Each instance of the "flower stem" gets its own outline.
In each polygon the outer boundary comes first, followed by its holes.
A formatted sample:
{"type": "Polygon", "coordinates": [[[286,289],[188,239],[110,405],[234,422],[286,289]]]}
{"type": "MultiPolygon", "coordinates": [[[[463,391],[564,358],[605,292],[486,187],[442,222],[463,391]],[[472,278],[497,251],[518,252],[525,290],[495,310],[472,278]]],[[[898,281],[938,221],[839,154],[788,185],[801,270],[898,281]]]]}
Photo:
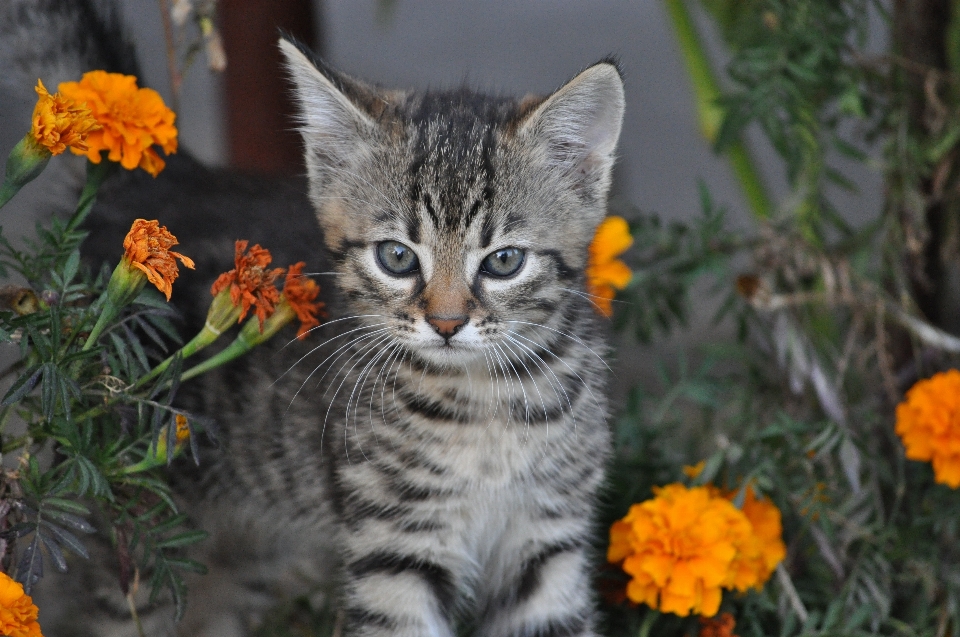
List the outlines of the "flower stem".
{"type": "MultiPolygon", "coordinates": [[[[717,80],[684,0],[666,0],[668,13],[687,71],[692,82],[701,132],[711,144],[715,143],[725,115],[724,109],[718,102],[722,94],[717,80]]],[[[756,165],[743,141],[739,139],[728,145],[728,156],[735,175],[754,215],[759,218],[769,218],[772,206],[756,165]]]]}
{"type": "Polygon", "coordinates": [[[243,355],[251,349],[252,345],[245,340],[240,334],[233,342],[214,356],[184,372],[181,377],[182,381],[188,380],[229,362],[243,355]]]}
{"type": "Polygon", "coordinates": [[[119,311],[107,298],[96,322],[80,351],[87,351],[93,347],[110,322],[115,319],[119,311]]]}
{"type": "Polygon", "coordinates": [[[99,188],[108,177],[115,171],[117,163],[102,159],[99,165],[87,161],[86,181],[76,208],[67,225],[67,230],[71,231],[80,226],[89,214],[96,201],[99,188]]]}
{"type": "Polygon", "coordinates": [[[135,387],[141,387],[146,383],[164,372],[173,361],[178,352],[182,359],[186,359],[212,343],[220,336],[220,333],[212,329],[209,325],[205,325],[203,329],[192,339],[179,350],[165,360],[144,376],[136,383],[135,387]]]}
{"type": "Polygon", "coordinates": [[[659,611],[652,609],[648,609],[643,621],[637,634],[637,637],[649,637],[653,625],[660,615],[659,611]]]}
{"type": "Polygon", "coordinates": [[[0,207],[3,207],[6,203],[12,199],[15,194],[19,191],[19,187],[9,182],[4,182],[0,188],[0,207]]]}

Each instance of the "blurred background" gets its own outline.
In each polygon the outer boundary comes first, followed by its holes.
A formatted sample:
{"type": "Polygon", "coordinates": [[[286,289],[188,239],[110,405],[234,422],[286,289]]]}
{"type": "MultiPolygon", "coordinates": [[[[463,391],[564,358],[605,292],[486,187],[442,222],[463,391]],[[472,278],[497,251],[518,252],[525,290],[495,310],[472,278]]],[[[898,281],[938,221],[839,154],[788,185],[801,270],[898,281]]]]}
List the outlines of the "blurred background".
{"type": "MultiPolygon", "coordinates": [[[[228,64],[222,72],[210,71],[207,51],[201,50],[183,76],[177,100],[171,88],[163,14],[184,0],[123,0],[120,4],[124,24],[132,36],[142,71],[141,83],[157,89],[169,104],[177,104],[181,148],[209,165],[268,175],[301,174],[299,141],[293,129],[288,89],[275,44],[280,29],[310,44],[324,58],[347,73],[389,87],[439,88],[466,84],[486,91],[514,95],[551,92],[585,66],[611,54],[620,59],[626,80],[627,107],[612,198],[612,211],[629,217],[632,210],[659,214],[663,220],[689,220],[701,213],[698,181],[708,186],[715,203],[728,209],[728,220],[734,228],[749,226],[749,212],[727,162],[716,156],[698,128],[692,90],[663,2],[656,0],[486,0],[219,0],[215,18],[228,64]]],[[[695,305],[690,328],[630,356],[620,355],[620,365],[631,378],[649,368],[649,360],[675,348],[677,343],[711,338],[713,308],[695,305]]],[[[851,212],[876,210],[882,192],[880,175],[858,164],[848,166],[860,193],[835,192],[838,209],[851,212]]],[[[0,145],[7,149],[17,142],[34,103],[34,94],[14,95],[0,93],[0,145]]],[[[787,192],[780,160],[758,135],[747,136],[774,201],[787,192]]],[[[29,189],[32,199],[18,202],[23,211],[12,224],[32,228],[32,216],[46,211],[43,201],[62,180],[51,171],[29,189]]],[[[690,7],[718,72],[728,59],[711,20],[695,5],[690,7]]],[[[189,4],[199,8],[205,1],[195,0],[189,4]]]]}

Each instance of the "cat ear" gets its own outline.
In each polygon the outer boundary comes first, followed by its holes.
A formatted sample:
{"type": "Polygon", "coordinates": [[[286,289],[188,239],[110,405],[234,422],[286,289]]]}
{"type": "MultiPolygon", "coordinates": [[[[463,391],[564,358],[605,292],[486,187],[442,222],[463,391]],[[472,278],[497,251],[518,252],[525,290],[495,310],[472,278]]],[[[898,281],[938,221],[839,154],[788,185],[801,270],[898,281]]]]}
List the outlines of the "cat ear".
{"type": "Polygon", "coordinates": [[[348,93],[359,93],[365,88],[328,69],[323,71],[295,44],[281,37],[279,45],[295,88],[295,97],[299,112],[299,128],[305,144],[305,154],[308,171],[313,183],[318,177],[322,182],[325,170],[333,170],[338,166],[351,165],[358,156],[364,153],[375,134],[376,128],[375,122],[350,99],[359,97],[348,93]]]}
{"type": "Polygon", "coordinates": [[[625,102],[622,78],[616,65],[610,62],[601,62],[583,71],[545,100],[525,117],[520,127],[520,135],[528,136],[546,153],[548,163],[557,166],[573,179],[578,190],[586,191],[596,196],[605,196],[609,186],[615,150],[621,128],[625,102]]]}

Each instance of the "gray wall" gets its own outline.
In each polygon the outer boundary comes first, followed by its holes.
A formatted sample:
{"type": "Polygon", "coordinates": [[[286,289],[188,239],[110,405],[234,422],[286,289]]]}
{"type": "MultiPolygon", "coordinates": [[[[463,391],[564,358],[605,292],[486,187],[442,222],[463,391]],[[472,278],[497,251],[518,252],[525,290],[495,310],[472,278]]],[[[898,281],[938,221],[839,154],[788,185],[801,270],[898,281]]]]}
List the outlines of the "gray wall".
{"type": "MultiPolygon", "coordinates": [[[[732,221],[740,228],[748,224],[744,204],[727,164],[713,154],[697,129],[691,89],[661,1],[657,0],[395,0],[386,15],[377,0],[317,0],[316,19],[326,58],[347,72],[387,86],[441,87],[466,83],[486,90],[514,94],[551,91],[583,67],[609,54],[619,56],[626,76],[627,105],[614,193],[648,212],[657,212],[667,219],[690,219],[699,213],[697,181],[703,179],[717,202],[729,206],[732,221]]],[[[186,77],[179,120],[182,147],[211,165],[223,165],[226,159],[220,78],[206,70],[202,55],[186,77]]],[[[140,54],[144,83],[158,89],[170,99],[159,10],[157,0],[119,0],[140,54]]],[[[653,348],[621,352],[621,380],[628,382],[649,368],[649,358],[671,351],[677,344],[716,337],[706,322],[712,308],[705,307],[695,316],[693,329],[653,348]]],[[[32,93],[21,99],[0,94],[0,144],[6,150],[23,134],[33,101],[32,93]]],[[[837,201],[853,220],[877,209],[882,188],[879,175],[860,168],[854,175],[866,196],[841,195],[837,201]]],[[[753,136],[760,161],[778,194],[784,191],[778,160],[753,136]]],[[[721,61],[724,55],[705,16],[696,14],[711,49],[721,61]]],[[[56,181],[54,175],[43,175],[48,185],[34,184],[36,209],[47,210],[41,204],[45,189],[56,181]]],[[[10,216],[27,222],[29,212],[10,216]]],[[[28,201],[15,202],[23,209],[30,208],[28,201]]]]}

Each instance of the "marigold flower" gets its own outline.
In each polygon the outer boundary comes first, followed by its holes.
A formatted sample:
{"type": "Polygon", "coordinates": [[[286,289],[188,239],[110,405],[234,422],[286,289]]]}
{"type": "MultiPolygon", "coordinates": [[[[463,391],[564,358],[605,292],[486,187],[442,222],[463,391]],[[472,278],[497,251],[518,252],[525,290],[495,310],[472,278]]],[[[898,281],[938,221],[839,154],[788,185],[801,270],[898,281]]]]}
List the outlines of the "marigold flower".
{"type": "Polygon", "coordinates": [[[0,573],[0,635],[7,637],[42,637],[41,629],[37,620],[39,612],[31,597],[25,594],[22,584],[14,580],[4,573],[0,573]]]}
{"type": "Polygon", "coordinates": [[[702,460],[694,465],[685,465],[682,467],[682,471],[688,478],[692,480],[697,478],[702,472],[706,465],[706,460],[702,460]]]}
{"type": "Polygon", "coordinates": [[[129,171],[139,167],[156,177],[166,164],[153,147],[157,144],[168,155],[177,151],[177,130],[174,124],[176,114],[165,105],[161,96],[153,89],[137,88],[137,77],[98,70],[85,73],[79,82],[65,82],[58,85],[61,95],[78,103],[85,103],[102,128],[87,134],[86,149],[70,148],[76,154],[85,154],[92,163],[100,164],[102,151],[108,151],[108,159],[119,163],[129,171]]]}
{"type": "Polygon", "coordinates": [[[176,445],[179,446],[189,439],[190,435],[190,431],[187,418],[181,414],[176,414],[175,419],[176,428],[175,431],[176,445]]]}
{"type": "Polygon", "coordinates": [[[189,258],[168,249],[178,243],[176,237],[170,233],[155,220],[136,219],[123,242],[124,254],[111,275],[97,321],[83,346],[84,351],[93,347],[108,324],[119,314],[120,310],[136,298],[149,280],[170,300],[173,282],[179,275],[176,259],[180,260],[184,266],[193,269],[195,263],[189,258]]]}
{"type": "Polygon", "coordinates": [[[317,315],[324,316],[323,303],[315,301],[320,291],[320,287],[311,279],[301,274],[306,262],[299,262],[290,266],[286,273],[281,302],[286,301],[301,322],[296,338],[303,340],[312,327],[320,325],[317,315]]]}
{"type": "MultiPolygon", "coordinates": [[[[747,485],[741,510],[749,522],[752,532],[748,535],[737,539],[737,555],[731,564],[728,575],[723,587],[743,592],[753,587],[759,591],[770,577],[773,571],[786,555],[786,548],[782,540],[782,526],[780,510],[769,500],[757,498],[752,487],[747,485]]],[[[725,495],[732,501],[738,492],[734,491],[725,495]]]]}
{"type": "Polygon", "coordinates": [[[701,627],[697,637],[738,637],[733,632],[735,625],[735,621],[731,613],[723,613],[717,617],[710,618],[704,617],[700,618],[701,627]]]}
{"type": "Polygon", "coordinates": [[[626,517],[611,525],[608,561],[614,563],[623,562],[622,569],[634,578],[627,584],[626,597],[637,603],[645,603],[655,609],[684,616],[692,612],[705,616],[713,616],[719,608],[722,588],[744,591],[762,586],[785,555],[780,512],[770,501],[756,497],[751,487],[747,487],[742,511],[731,504],[736,492],[725,494],[711,485],[690,488],[676,483],[655,489],[654,499],[632,506],[626,517]]]}
{"type": "Polygon", "coordinates": [[[176,237],[155,220],[136,219],[124,240],[123,245],[125,252],[124,258],[131,266],[143,272],[149,282],[153,284],[170,300],[172,292],[172,284],[179,275],[177,259],[187,268],[194,269],[195,264],[189,257],[170,250],[171,246],[178,245],[176,237]]]}
{"type": "Polygon", "coordinates": [[[907,393],[904,401],[897,406],[895,430],[903,442],[907,459],[932,462],[936,482],[945,484],[952,488],[960,487],[960,371],[952,369],[937,374],[927,379],[918,381],[907,393]]]}
{"type": "Polygon", "coordinates": [[[632,506],[626,517],[612,526],[608,561],[615,562],[623,559],[622,569],[633,577],[627,586],[627,595],[633,602],[649,604],[652,608],[686,617],[691,612],[711,617],[718,611],[721,599],[721,588],[727,580],[730,567],[738,552],[737,548],[751,532],[750,524],[745,515],[724,498],[715,496],[707,487],[689,488],[677,483],[655,489],[656,498],[632,506]]]}
{"type": "Polygon", "coordinates": [[[90,110],[59,93],[51,95],[39,79],[35,90],[39,97],[33,112],[31,134],[37,144],[48,149],[52,155],[61,154],[68,146],[79,151],[89,150],[85,142],[90,132],[101,127],[92,115],[90,110]]]}
{"type": "Polygon", "coordinates": [[[612,301],[617,290],[625,288],[633,277],[629,267],[617,257],[629,248],[634,243],[626,220],[618,216],[609,216],[600,224],[589,247],[589,258],[586,270],[587,290],[600,313],[608,317],[612,315],[612,301]]]}
{"type": "Polygon", "coordinates": [[[259,325],[262,332],[264,322],[275,310],[280,294],[273,282],[285,271],[281,268],[267,269],[272,260],[270,252],[257,244],[247,251],[248,240],[237,240],[235,246],[235,268],[220,275],[211,288],[211,293],[216,297],[221,291],[229,289],[232,305],[242,308],[237,322],[241,322],[252,308],[259,321],[259,325]]]}
{"type": "Polygon", "coordinates": [[[760,552],[763,560],[762,568],[758,568],[758,586],[762,586],[770,577],[777,566],[786,556],[786,547],[782,538],[783,532],[781,512],[771,500],[764,498],[757,498],[752,488],[748,486],[746,490],[744,501],[741,509],[753,527],[753,533],[760,545],[760,552]]]}

